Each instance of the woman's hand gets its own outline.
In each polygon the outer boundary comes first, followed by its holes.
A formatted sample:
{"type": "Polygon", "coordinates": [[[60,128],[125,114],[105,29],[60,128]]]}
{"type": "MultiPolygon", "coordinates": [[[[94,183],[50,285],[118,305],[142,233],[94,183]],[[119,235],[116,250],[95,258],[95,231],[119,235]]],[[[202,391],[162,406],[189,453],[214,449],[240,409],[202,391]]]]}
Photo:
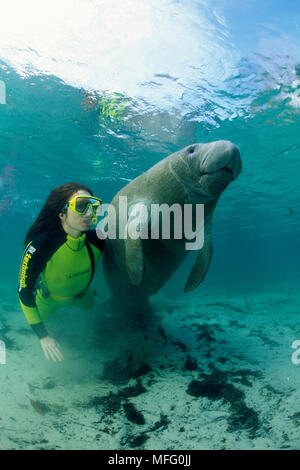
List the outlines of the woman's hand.
{"type": "Polygon", "coordinates": [[[46,336],[40,340],[40,343],[45,355],[46,359],[50,361],[50,358],[55,362],[59,361],[60,362],[64,360],[64,358],[59,345],[54,339],[49,336],[46,336]]]}

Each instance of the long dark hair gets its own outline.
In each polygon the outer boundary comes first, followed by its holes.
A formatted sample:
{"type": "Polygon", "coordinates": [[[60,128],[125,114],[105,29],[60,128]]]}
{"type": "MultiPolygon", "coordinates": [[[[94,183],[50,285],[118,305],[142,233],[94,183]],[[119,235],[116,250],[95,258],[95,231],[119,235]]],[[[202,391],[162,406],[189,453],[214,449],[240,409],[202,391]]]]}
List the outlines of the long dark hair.
{"type": "Polygon", "coordinates": [[[27,232],[24,242],[25,246],[35,238],[39,234],[43,232],[54,232],[61,229],[61,222],[58,215],[63,209],[68,200],[70,199],[73,194],[80,190],[86,191],[93,195],[92,191],[87,187],[78,183],[67,183],[52,190],[40,212],[37,218],[27,232]]]}

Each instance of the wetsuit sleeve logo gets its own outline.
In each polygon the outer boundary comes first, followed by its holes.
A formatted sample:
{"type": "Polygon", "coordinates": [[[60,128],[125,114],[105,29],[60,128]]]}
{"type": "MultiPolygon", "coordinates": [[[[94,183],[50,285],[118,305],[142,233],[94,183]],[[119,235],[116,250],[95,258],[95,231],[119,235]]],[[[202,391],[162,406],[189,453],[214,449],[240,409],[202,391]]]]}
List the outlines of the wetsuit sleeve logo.
{"type": "Polygon", "coordinates": [[[22,263],[20,278],[20,282],[19,291],[20,292],[22,288],[26,288],[27,287],[26,280],[26,272],[28,268],[28,264],[31,258],[33,253],[36,252],[36,248],[32,245],[30,245],[25,253],[22,263]]]}
{"type": "Polygon", "coordinates": [[[26,288],[27,284],[26,283],[26,272],[28,268],[28,264],[29,260],[33,257],[28,252],[23,259],[22,267],[20,283],[20,286],[19,290],[23,289],[21,288],[26,288]]]}
{"type": "Polygon", "coordinates": [[[32,246],[30,246],[28,250],[29,253],[33,254],[36,250],[37,249],[32,246]]]}

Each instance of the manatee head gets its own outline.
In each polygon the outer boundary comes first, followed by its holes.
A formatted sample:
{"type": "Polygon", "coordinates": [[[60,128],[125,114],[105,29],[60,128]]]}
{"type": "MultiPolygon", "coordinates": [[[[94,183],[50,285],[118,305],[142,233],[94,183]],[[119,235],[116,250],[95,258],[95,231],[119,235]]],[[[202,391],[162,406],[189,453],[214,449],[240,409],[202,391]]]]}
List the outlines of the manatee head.
{"type": "Polygon", "coordinates": [[[219,197],[229,183],[237,178],[241,171],[242,166],[240,153],[236,145],[228,141],[221,140],[219,141],[203,144],[201,143],[193,144],[181,150],[175,154],[177,158],[170,162],[171,168],[174,173],[189,190],[204,199],[211,199],[219,197]]]}

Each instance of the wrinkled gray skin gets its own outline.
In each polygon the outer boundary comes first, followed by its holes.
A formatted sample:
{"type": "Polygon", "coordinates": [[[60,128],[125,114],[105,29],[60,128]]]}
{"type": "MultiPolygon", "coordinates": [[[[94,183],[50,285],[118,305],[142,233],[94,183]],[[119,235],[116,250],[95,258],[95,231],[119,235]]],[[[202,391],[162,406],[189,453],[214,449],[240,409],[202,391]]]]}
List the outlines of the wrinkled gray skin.
{"type": "MultiPolygon", "coordinates": [[[[212,215],[221,194],[232,180],[237,178],[240,173],[242,165],[239,150],[234,144],[228,141],[218,141],[204,144],[200,143],[191,145],[167,157],[125,186],[122,190],[117,193],[112,202],[118,215],[118,200],[120,196],[127,196],[128,212],[137,204],[141,202],[148,207],[153,203],[171,205],[175,203],[184,204],[204,204],[204,215],[205,239],[203,247],[198,253],[197,259],[185,284],[184,291],[189,292],[196,288],[203,280],[208,270],[212,255],[211,226],[212,215]]],[[[150,309],[148,298],[159,290],[181,264],[188,253],[185,246],[187,240],[183,238],[179,240],[171,239],[145,240],[119,239],[107,241],[103,262],[105,276],[113,296],[113,301],[116,308],[128,314],[132,313],[137,315],[150,309]]],[[[141,217],[139,221],[139,227],[141,231],[151,226],[151,220],[146,220],[141,217]]],[[[129,218],[128,229],[134,220],[129,218]]]]}

